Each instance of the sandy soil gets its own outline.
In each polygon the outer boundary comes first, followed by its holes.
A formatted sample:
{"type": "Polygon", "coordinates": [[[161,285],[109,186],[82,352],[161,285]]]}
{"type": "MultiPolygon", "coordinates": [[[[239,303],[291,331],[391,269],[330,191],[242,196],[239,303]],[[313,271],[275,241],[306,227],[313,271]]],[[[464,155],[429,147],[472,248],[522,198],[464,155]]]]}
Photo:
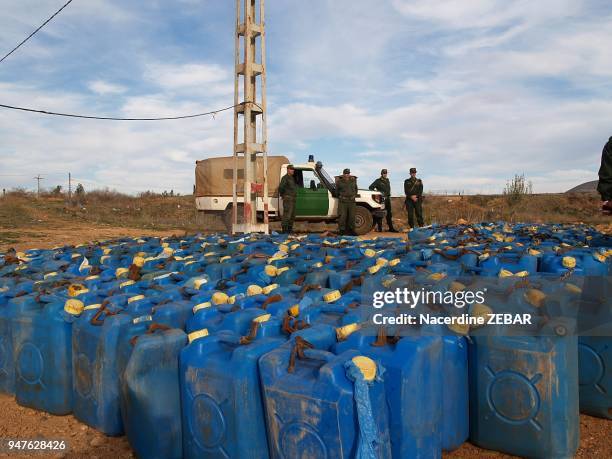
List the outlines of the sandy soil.
{"type": "MultiPolygon", "coordinates": [[[[109,459],[130,458],[134,456],[125,437],[111,438],[103,435],[79,422],[72,416],[53,416],[17,405],[13,398],[6,395],[0,395],[0,411],[2,415],[0,422],[0,439],[28,439],[65,440],[69,449],[64,452],[48,452],[36,454],[12,454],[0,453],[0,457],[31,457],[109,459]]],[[[577,458],[612,458],[612,421],[581,415],[581,440],[577,458]]],[[[443,456],[449,458],[473,459],[496,458],[509,458],[514,457],[503,454],[478,448],[466,442],[461,448],[443,456]]]]}
{"type": "Polygon", "coordinates": [[[65,245],[85,243],[97,240],[102,240],[126,237],[159,236],[183,235],[186,233],[182,230],[174,230],[161,231],[137,229],[115,227],[109,226],[94,226],[79,224],[71,227],[35,229],[29,228],[13,228],[9,230],[13,241],[9,242],[4,242],[0,241],[0,251],[4,251],[11,247],[15,248],[18,251],[35,248],[51,248],[65,245]]]}

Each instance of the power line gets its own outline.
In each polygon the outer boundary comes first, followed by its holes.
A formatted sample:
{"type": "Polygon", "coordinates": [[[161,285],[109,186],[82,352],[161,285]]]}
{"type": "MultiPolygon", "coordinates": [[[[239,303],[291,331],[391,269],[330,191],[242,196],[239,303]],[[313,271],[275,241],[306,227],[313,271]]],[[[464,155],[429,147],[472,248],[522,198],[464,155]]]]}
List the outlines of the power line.
{"type": "Polygon", "coordinates": [[[74,0],[69,0],[57,11],[40,26],[8,53],[0,59],[0,63],[1,63],[18,49],[24,44],[52,20],[64,9],[74,0]]]}
{"type": "Polygon", "coordinates": [[[178,116],[149,117],[143,118],[132,118],[110,117],[85,115],[69,114],[44,110],[33,109],[29,108],[0,104],[1,108],[55,116],[75,118],[99,120],[118,121],[155,121],[178,120],[214,115],[234,108],[243,104],[234,105],[208,112],[188,115],[178,116]]]}

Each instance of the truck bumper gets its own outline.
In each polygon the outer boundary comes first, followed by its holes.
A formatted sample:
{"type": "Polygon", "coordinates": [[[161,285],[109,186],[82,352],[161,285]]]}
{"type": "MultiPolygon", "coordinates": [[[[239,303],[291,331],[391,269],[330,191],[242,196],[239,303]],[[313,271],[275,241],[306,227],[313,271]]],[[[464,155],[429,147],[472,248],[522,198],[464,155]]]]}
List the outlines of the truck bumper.
{"type": "Polygon", "coordinates": [[[386,210],[382,209],[376,209],[372,211],[372,214],[374,218],[384,218],[386,215],[386,210]]]}

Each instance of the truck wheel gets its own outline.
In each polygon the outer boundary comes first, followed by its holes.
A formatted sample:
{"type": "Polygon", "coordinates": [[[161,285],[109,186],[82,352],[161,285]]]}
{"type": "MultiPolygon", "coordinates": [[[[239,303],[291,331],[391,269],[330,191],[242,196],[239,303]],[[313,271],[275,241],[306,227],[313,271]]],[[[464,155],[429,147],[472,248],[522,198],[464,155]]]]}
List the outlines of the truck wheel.
{"type": "MultiPolygon", "coordinates": [[[[223,222],[227,233],[230,234],[232,233],[232,215],[233,209],[232,211],[233,206],[229,205],[223,213],[223,222]]],[[[243,223],[243,204],[238,204],[237,208],[238,216],[238,223],[243,223]]]]}
{"type": "Polygon", "coordinates": [[[369,233],[373,226],[373,217],[370,211],[366,208],[358,205],[355,212],[355,230],[358,235],[363,235],[369,233]]]}

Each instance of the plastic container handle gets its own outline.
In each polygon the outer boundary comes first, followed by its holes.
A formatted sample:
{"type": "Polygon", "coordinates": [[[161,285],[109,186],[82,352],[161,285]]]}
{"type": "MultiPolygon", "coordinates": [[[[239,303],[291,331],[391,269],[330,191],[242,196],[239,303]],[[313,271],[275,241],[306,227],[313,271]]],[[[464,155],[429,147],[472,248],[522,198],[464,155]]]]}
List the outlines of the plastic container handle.
{"type": "Polygon", "coordinates": [[[106,300],[92,317],[90,320],[90,324],[96,326],[102,326],[106,318],[115,315],[116,315],[120,312],[118,311],[115,312],[107,310],[107,305],[109,304],[106,300]],[[104,317],[101,320],[100,317],[105,313],[104,317]]]}
{"type": "Polygon", "coordinates": [[[287,370],[288,373],[294,373],[296,362],[298,359],[303,360],[308,359],[321,360],[326,363],[334,357],[333,353],[326,351],[315,349],[313,344],[312,344],[300,336],[295,337],[295,344],[291,351],[289,363],[287,370]]]}
{"type": "MultiPolygon", "coordinates": [[[[158,323],[151,323],[145,333],[145,335],[149,334],[153,334],[157,331],[166,331],[171,329],[172,328],[164,324],[158,323]]],[[[130,345],[134,346],[138,340],[140,336],[141,335],[137,335],[133,337],[132,337],[130,341],[130,345]]]]}

